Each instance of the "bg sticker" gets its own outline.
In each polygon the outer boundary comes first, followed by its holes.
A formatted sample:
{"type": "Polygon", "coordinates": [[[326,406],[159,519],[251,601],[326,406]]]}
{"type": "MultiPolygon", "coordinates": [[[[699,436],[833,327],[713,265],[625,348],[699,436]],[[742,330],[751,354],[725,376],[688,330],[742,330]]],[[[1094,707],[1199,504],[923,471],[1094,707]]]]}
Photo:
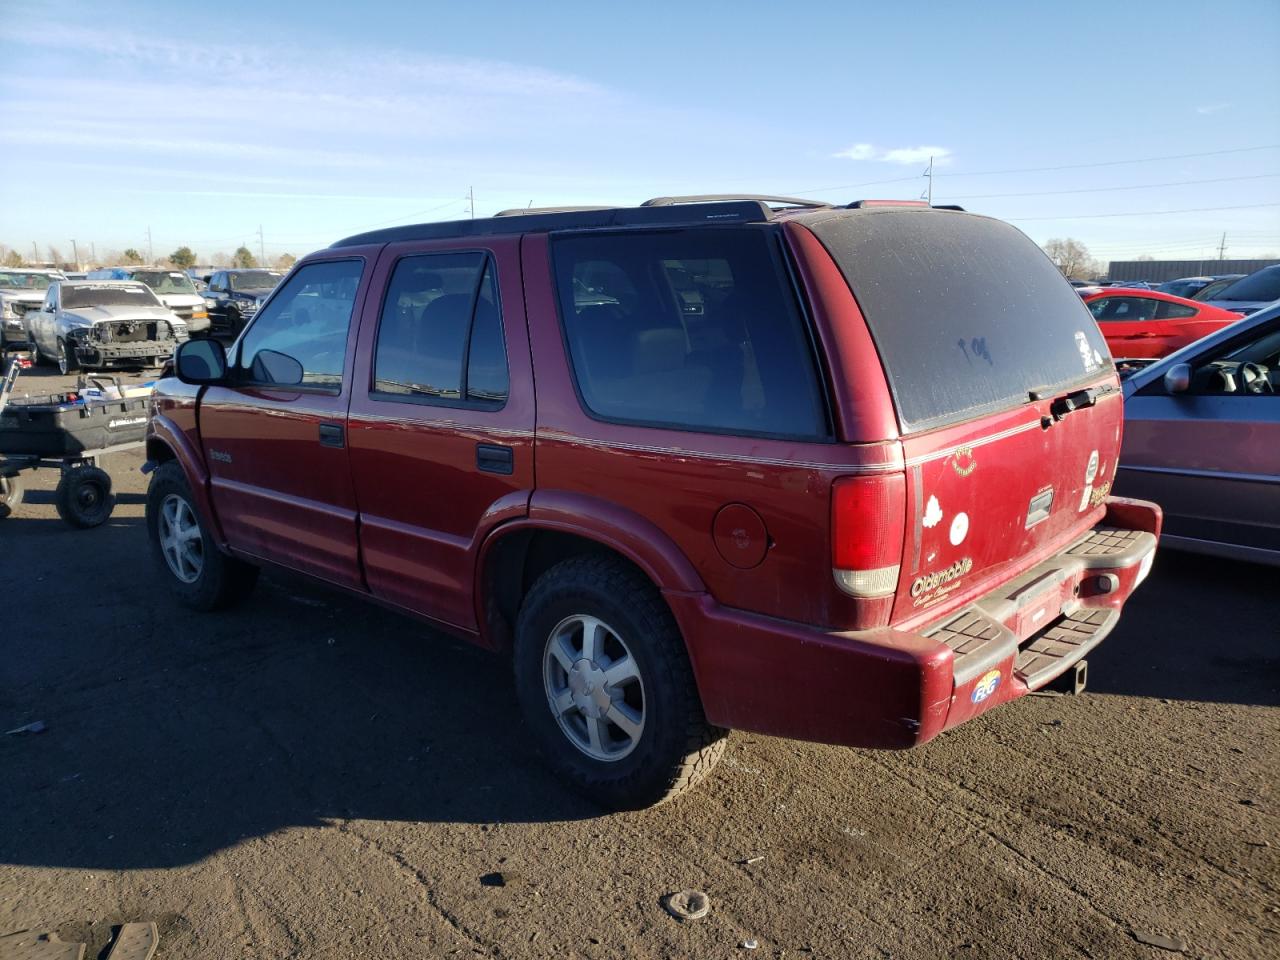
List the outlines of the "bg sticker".
{"type": "Polygon", "coordinates": [[[1001,679],[1001,671],[993,670],[982,676],[976,685],[971,695],[971,701],[976,704],[981,703],[990,697],[999,686],[1001,679]]]}

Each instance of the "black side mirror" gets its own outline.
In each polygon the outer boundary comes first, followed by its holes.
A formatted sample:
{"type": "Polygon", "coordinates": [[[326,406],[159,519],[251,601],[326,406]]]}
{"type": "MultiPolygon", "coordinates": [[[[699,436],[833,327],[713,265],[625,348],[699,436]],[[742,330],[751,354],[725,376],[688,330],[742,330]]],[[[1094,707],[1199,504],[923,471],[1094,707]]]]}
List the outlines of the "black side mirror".
{"type": "Polygon", "coordinates": [[[187,340],[179,346],[176,353],[175,369],[178,377],[182,382],[194,385],[205,385],[226,382],[228,367],[225,349],[219,341],[211,339],[187,340]]]}

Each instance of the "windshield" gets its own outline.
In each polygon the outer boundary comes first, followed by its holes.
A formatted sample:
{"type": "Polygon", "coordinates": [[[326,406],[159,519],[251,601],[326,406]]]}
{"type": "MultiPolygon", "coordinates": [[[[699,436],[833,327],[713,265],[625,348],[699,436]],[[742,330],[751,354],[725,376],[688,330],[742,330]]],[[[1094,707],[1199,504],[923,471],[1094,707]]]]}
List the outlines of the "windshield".
{"type": "Polygon", "coordinates": [[[810,221],[814,233],[835,259],[864,315],[886,371],[904,431],[915,431],[957,422],[1026,402],[1031,392],[1050,392],[1112,372],[1113,367],[1106,343],[1080,297],[1032,241],[1007,223],[967,214],[903,208],[834,213],[810,221]]]}
{"type": "Polygon", "coordinates": [[[6,271],[0,274],[0,288],[10,289],[14,288],[36,290],[46,290],[52,281],[58,278],[45,274],[22,272],[6,271]]]}
{"type": "Polygon", "coordinates": [[[122,306],[145,307],[159,306],[159,302],[151,290],[140,284],[127,286],[121,285],[80,285],[63,287],[61,291],[61,304],[63,308],[75,308],[95,306],[122,306]]]}
{"type": "Polygon", "coordinates": [[[146,285],[158,294],[195,294],[195,288],[191,280],[186,274],[175,271],[138,271],[133,274],[133,279],[146,285]]]}
{"type": "Polygon", "coordinates": [[[250,270],[246,271],[236,271],[228,273],[229,288],[233,290],[270,289],[279,283],[283,275],[277,271],[257,270],[250,270]]]}
{"type": "Polygon", "coordinates": [[[1234,301],[1270,301],[1280,299],[1280,267],[1267,267],[1238,281],[1219,293],[1216,299],[1234,301]]]}

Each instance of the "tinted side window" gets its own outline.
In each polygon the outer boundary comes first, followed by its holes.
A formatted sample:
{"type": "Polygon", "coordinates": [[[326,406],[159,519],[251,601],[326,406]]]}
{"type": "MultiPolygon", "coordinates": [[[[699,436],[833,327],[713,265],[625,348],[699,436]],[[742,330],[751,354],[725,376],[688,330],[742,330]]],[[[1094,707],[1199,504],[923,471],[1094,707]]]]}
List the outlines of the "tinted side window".
{"type": "Polygon", "coordinates": [[[1125,322],[1143,321],[1154,319],[1157,301],[1133,297],[1112,297],[1094,301],[1089,304],[1090,310],[1097,321],[1102,322],[1112,321],[1125,322]]]}
{"type": "Polygon", "coordinates": [[[1160,301],[1157,305],[1155,319],[1180,319],[1192,317],[1198,313],[1198,309],[1185,305],[1160,301]]]}
{"type": "Polygon", "coordinates": [[[309,264],[296,272],[258,314],[244,335],[239,354],[239,364],[243,378],[256,383],[301,384],[339,388],[342,380],[350,320],[364,264],[359,259],[309,264]]]}
{"type": "Polygon", "coordinates": [[[671,232],[561,237],[552,241],[557,283],[566,339],[581,398],[590,412],[607,419],[699,430],[815,438],[827,435],[824,410],[807,332],[766,234],[757,230],[706,229],[671,232]]]}
{"type": "Polygon", "coordinates": [[[374,358],[374,392],[443,400],[468,400],[501,404],[508,395],[508,371],[493,264],[483,253],[419,255],[402,259],[394,270],[384,301],[374,358]]]}

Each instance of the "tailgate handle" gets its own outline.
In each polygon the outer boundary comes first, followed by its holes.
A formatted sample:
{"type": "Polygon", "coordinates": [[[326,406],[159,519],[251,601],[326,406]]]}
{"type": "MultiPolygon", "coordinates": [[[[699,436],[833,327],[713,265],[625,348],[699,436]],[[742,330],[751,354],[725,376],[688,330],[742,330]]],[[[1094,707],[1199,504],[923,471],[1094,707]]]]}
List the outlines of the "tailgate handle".
{"type": "Polygon", "coordinates": [[[343,425],[334,423],[319,423],[319,438],[321,445],[336,448],[343,448],[345,444],[343,425]]]}
{"type": "Polygon", "coordinates": [[[1099,394],[1097,389],[1090,388],[1067,394],[1054,400],[1050,407],[1050,413],[1055,421],[1060,421],[1068,414],[1076,410],[1091,407],[1096,404],[1099,394]]]}
{"type": "Polygon", "coordinates": [[[480,471],[504,475],[512,475],[514,470],[513,449],[507,446],[477,443],[476,454],[477,467],[480,471]]]}

